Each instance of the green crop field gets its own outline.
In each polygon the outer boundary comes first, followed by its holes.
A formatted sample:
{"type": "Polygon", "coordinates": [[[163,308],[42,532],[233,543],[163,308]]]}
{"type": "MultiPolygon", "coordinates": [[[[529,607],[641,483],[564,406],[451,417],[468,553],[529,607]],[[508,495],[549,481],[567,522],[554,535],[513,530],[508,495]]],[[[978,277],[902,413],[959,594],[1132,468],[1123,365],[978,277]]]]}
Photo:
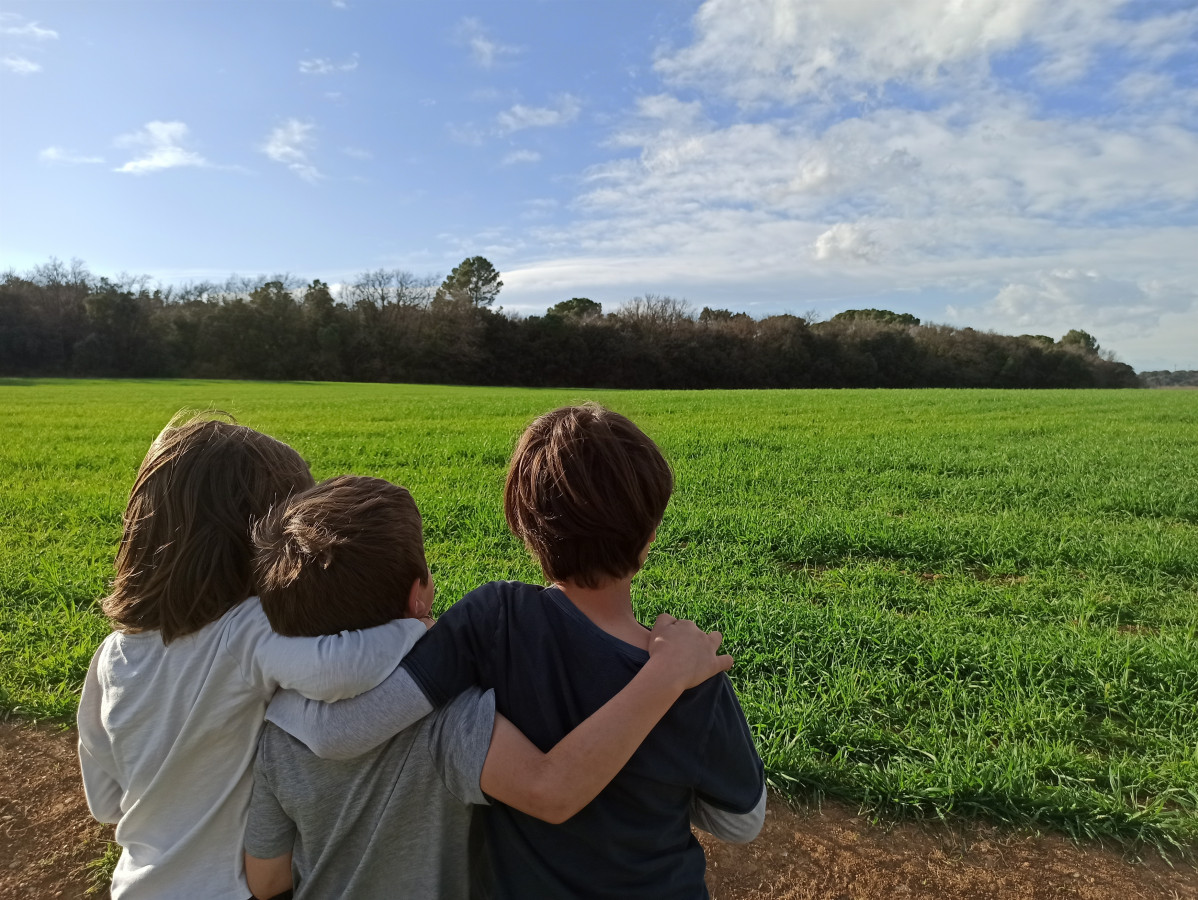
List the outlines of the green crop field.
{"type": "Polygon", "coordinates": [[[880,812],[974,815],[1159,846],[1194,845],[1198,826],[1198,393],[940,391],[606,392],[293,383],[6,381],[0,388],[0,712],[69,721],[90,654],[107,629],[95,606],[110,574],[126,494],[148,442],[179,407],[219,407],[299,448],[319,478],[345,472],[383,476],[409,486],[422,509],[441,607],[484,580],[539,578],[503,522],[500,500],[505,463],[517,433],[534,415],[562,403],[594,398],[630,416],[658,441],[675,468],[678,488],[634,595],[643,620],[664,609],[722,631],[737,662],[732,674],[774,787],[799,796],[821,793],[852,799],[880,812]]]}

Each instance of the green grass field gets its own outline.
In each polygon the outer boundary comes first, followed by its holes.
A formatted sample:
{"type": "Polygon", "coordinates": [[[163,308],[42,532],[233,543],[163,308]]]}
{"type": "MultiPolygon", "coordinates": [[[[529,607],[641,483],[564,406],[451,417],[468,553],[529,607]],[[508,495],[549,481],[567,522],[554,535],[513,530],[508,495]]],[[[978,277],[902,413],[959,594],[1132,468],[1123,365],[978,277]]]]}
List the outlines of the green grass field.
{"type": "Polygon", "coordinates": [[[299,448],[319,478],[345,472],[382,476],[409,486],[421,507],[441,606],[485,580],[539,577],[503,523],[500,500],[504,466],[517,433],[536,414],[563,403],[594,398],[632,417],[658,441],[675,468],[678,487],[645,570],[633,587],[643,620],[664,609],[722,631],[737,662],[732,674],[774,786],[787,793],[839,795],[883,812],[974,815],[1156,845],[1193,845],[1198,829],[1198,393],[933,391],[627,392],[224,382],[0,381],[0,711],[69,721],[90,654],[108,630],[95,605],[109,576],[128,488],[149,441],[179,407],[219,407],[299,448]]]}

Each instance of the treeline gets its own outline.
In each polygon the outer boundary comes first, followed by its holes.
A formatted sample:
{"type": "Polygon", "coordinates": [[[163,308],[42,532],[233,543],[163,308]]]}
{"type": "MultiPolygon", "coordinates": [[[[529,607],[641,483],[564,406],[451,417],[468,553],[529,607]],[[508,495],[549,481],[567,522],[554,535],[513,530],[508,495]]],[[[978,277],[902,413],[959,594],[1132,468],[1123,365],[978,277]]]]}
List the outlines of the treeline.
{"type": "Polygon", "coordinates": [[[474,256],[443,281],[385,269],[367,273],[335,292],[318,279],[306,285],[286,276],[168,287],[151,286],[147,278],[95,277],[81,264],[52,261],[27,273],[0,275],[0,374],[11,376],[164,377],[411,382],[493,385],[640,388],[921,387],[1135,387],[1140,383],[1131,367],[1104,358],[1092,336],[1076,330],[1059,340],[1037,335],[1010,336],[922,323],[913,316],[881,310],[851,310],[822,323],[787,314],[755,319],[743,313],[705,308],[697,315],[683,300],[651,295],[634,298],[612,313],[587,298],[565,299],[541,316],[514,316],[490,308],[503,283],[488,261],[474,256]]]}

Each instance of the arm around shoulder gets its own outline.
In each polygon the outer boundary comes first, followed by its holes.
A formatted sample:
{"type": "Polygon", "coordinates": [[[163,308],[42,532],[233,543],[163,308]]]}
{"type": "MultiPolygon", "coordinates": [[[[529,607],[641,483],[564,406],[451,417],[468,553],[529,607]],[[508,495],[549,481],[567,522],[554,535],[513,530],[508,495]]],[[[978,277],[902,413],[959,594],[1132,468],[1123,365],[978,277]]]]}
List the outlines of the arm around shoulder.
{"type": "Polygon", "coordinates": [[[236,660],[246,680],[272,692],[278,687],[294,690],[313,700],[336,701],[356,696],[378,685],[396,668],[407,653],[425,633],[425,626],[416,619],[399,619],[374,628],[315,637],[286,637],[273,632],[257,598],[251,598],[242,605],[226,636],[226,649],[236,660]]]}

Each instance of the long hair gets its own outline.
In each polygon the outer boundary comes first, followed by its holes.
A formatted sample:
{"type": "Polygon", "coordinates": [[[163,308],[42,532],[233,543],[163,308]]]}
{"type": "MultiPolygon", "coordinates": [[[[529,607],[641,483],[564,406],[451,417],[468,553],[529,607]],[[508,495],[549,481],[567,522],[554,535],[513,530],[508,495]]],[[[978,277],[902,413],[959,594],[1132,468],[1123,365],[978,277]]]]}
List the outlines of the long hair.
{"type": "Polygon", "coordinates": [[[172,419],[151,445],[141,465],[126,509],[112,590],[101,605],[117,630],[129,632],[159,631],[164,644],[203,628],[254,593],[251,523],[289,495],[306,489],[314,483],[307,465],[294,449],[264,434],[237,424],[227,413],[213,412],[196,415],[182,412],[172,419]]]}

